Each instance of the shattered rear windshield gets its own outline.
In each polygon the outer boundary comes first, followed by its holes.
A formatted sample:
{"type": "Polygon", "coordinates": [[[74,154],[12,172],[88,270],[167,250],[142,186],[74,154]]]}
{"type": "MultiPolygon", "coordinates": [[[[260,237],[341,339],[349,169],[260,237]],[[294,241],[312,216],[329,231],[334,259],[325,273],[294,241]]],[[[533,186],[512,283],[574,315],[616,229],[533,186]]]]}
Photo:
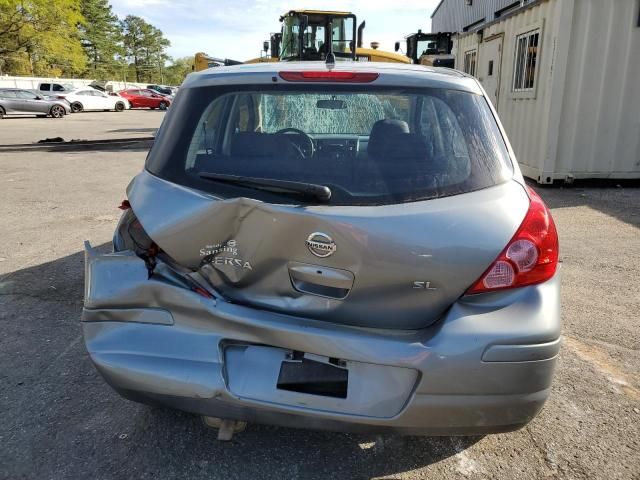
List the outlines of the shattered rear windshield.
{"type": "MultiPolygon", "coordinates": [[[[484,98],[473,93],[439,88],[408,89],[321,85],[289,86],[268,85],[257,87],[205,87],[181,90],[164,123],[147,161],[148,171],[170,181],[227,198],[242,196],[278,203],[297,203],[284,191],[267,191],[232,182],[212,181],[212,177],[236,177],[273,180],[327,186],[331,191],[331,198],[326,203],[337,205],[375,205],[407,202],[458,194],[493,186],[510,178],[512,171],[505,144],[484,98]]],[[[315,203],[312,199],[301,203],[315,203]]]]}

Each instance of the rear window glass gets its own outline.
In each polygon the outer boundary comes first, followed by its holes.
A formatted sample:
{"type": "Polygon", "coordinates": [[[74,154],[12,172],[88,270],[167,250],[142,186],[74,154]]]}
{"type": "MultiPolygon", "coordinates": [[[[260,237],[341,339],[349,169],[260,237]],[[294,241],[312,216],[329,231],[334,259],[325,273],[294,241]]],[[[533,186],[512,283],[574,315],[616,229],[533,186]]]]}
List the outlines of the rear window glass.
{"type": "Polygon", "coordinates": [[[394,89],[316,85],[295,88],[266,86],[259,90],[241,86],[234,90],[208,87],[181,91],[148,158],[147,167],[151,172],[168,180],[225,197],[246,196],[272,202],[295,203],[288,194],[252,189],[245,185],[224,183],[210,178],[221,175],[309,183],[328,187],[331,191],[330,205],[371,205],[400,203],[463,193],[491,186],[510,178],[512,171],[505,145],[485,99],[478,95],[462,91],[442,89],[394,89]]]}

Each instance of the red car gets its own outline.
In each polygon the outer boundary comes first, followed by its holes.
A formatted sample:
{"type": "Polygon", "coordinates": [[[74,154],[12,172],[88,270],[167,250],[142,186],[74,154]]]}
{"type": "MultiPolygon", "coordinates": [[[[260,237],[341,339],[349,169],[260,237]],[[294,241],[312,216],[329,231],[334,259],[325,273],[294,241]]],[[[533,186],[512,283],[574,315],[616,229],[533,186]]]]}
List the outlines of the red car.
{"type": "Polygon", "coordinates": [[[149,108],[153,109],[158,108],[161,110],[165,110],[171,105],[171,100],[148,89],[128,89],[119,92],[119,95],[127,99],[130,103],[132,108],[149,108]]]}

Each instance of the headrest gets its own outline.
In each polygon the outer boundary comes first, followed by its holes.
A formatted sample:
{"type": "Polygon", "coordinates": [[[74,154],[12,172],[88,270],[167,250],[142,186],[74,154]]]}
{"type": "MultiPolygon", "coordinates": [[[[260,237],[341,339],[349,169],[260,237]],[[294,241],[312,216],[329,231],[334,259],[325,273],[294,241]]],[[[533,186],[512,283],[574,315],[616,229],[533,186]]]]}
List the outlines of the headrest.
{"type": "Polygon", "coordinates": [[[421,159],[427,157],[427,146],[423,136],[409,133],[409,127],[406,121],[385,119],[376,122],[373,126],[370,135],[367,150],[371,157],[379,159],[417,158],[421,159]]]}
{"type": "Polygon", "coordinates": [[[276,136],[264,133],[246,132],[239,132],[232,135],[230,147],[230,153],[232,156],[245,157],[268,157],[274,155],[277,151],[277,141],[276,136]]]}

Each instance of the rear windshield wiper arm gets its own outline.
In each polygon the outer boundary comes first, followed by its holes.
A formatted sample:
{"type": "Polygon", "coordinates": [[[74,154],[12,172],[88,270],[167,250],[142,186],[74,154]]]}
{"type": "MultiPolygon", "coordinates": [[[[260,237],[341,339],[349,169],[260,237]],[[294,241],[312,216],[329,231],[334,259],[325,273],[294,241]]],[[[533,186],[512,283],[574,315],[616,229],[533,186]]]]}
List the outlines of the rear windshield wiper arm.
{"type": "Polygon", "coordinates": [[[232,175],[205,172],[201,172],[197,175],[203,179],[222,183],[226,183],[275,193],[294,194],[324,202],[329,202],[332,193],[329,187],[324,185],[302,182],[273,179],[232,175]]]}

